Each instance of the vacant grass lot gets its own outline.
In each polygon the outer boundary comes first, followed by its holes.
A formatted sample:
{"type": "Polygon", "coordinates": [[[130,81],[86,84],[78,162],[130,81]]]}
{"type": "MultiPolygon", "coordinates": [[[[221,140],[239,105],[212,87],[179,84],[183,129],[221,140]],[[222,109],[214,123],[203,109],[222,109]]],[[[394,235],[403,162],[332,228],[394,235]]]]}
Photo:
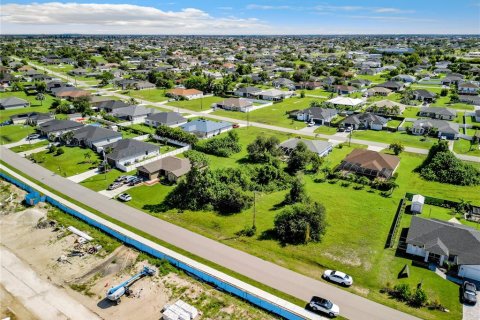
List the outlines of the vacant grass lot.
{"type": "Polygon", "coordinates": [[[425,141],[421,141],[424,139],[423,136],[418,136],[412,135],[406,132],[393,132],[385,131],[363,130],[358,131],[354,131],[352,135],[352,139],[357,139],[373,141],[386,143],[390,144],[390,143],[398,141],[402,142],[406,146],[429,149],[437,139],[429,138],[425,141]]]}
{"type": "MultiPolygon", "coordinates": [[[[304,274],[319,279],[323,270],[327,268],[341,269],[351,274],[357,282],[350,291],[410,313],[425,319],[461,319],[461,305],[457,302],[458,287],[450,282],[445,281],[430,271],[412,266],[411,260],[397,257],[394,250],[384,249],[386,239],[399,200],[407,191],[446,199],[457,200],[468,195],[472,203],[480,204],[480,194],[474,191],[476,187],[458,187],[425,181],[412,171],[425,159],[420,155],[402,153],[397,181],[399,187],[390,198],[382,197],[377,191],[355,190],[351,186],[345,187],[339,183],[314,183],[315,176],[306,176],[305,180],[308,192],[311,198],[323,203],[327,210],[328,230],[322,242],[295,246],[282,246],[272,236],[273,221],[275,216],[281,209],[276,207],[284,198],[286,190],[269,194],[257,194],[256,211],[257,234],[252,237],[240,237],[235,234],[245,227],[251,226],[253,217],[253,208],[235,215],[223,216],[213,212],[197,212],[185,211],[180,213],[174,210],[158,215],[159,217],[216,240],[304,274]],[[421,281],[431,300],[437,299],[450,310],[449,314],[425,309],[414,309],[390,299],[378,291],[388,283],[395,284],[407,281],[413,288],[421,281]],[[397,275],[406,263],[410,268],[410,278],[397,281],[397,275]]],[[[129,205],[142,209],[145,204],[156,204],[162,201],[172,187],[157,185],[153,187],[145,186],[134,188],[129,191],[134,199],[129,205]]],[[[212,168],[238,166],[245,153],[245,150],[229,159],[210,157],[212,168]]],[[[335,148],[332,154],[327,157],[325,166],[335,167],[354,147],[335,148]]],[[[255,138],[256,134],[261,133],[260,129],[247,128],[238,130],[243,145],[255,138]]],[[[403,222],[409,224],[408,217],[403,222]]],[[[267,135],[271,132],[262,132],[267,135]]]]}
{"type": "Polygon", "coordinates": [[[247,113],[231,111],[219,110],[212,112],[212,114],[247,121],[247,116],[249,121],[272,125],[294,129],[300,129],[306,127],[305,123],[292,118],[289,118],[288,113],[294,110],[302,110],[308,108],[313,101],[324,101],[325,99],[307,97],[305,98],[294,97],[286,99],[282,102],[247,113]]]}
{"type": "Polygon", "coordinates": [[[30,134],[34,133],[35,131],[34,127],[30,126],[18,125],[9,125],[7,126],[1,126],[0,129],[0,144],[8,144],[13,143],[19,141],[24,138],[25,138],[30,134]]]}
{"type": "Polygon", "coordinates": [[[168,100],[169,98],[165,96],[165,89],[160,89],[154,88],[156,89],[135,90],[131,90],[124,92],[122,93],[124,93],[131,97],[139,99],[143,99],[149,101],[156,102],[160,102],[168,100]]]}
{"type": "MultiPolygon", "coordinates": [[[[17,153],[32,150],[45,146],[47,146],[50,142],[47,140],[43,140],[35,143],[29,143],[14,147],[10,149],[12,151],[17,153]]],[[[0,130],[1,132],[1,128],[0,130]]]]}
{"type": "Polygon", "coordinates": [[[175,101],[169,102],[168,105],[172,106],[191,110],[196,111],[205,111],[211,109],[211,105],[220,101],[224,100],[225,98],[214,96],[210,96],[212,97],[207,97],[196,99],[191,100],[175,101]]]}
{"type": "Polygon", "coordinates": [[[82,173],[96,167],[93,163],[101,158],[98,154],[91,150],[78,147],[62,147],[64,154],[58,156],[53,153],[49,153],[48,150],[33,154],[33,159],[40,165],[55,173],[65,177],[67,177],[82,173]],[[90,154],[90,159],[85,158],[85,154],[90,154]]]}
{"type": "Polygon", "coordinates": [[[30,107],[16,109],[6,110],[0,110],[0,122],[8,120],[10,116],[23,113],[34,112],[49,112],[49,108],[53,101],[53,97],[47,94],[44,95],[45,99],[43,103],[35,99],[35,95],[28,96],[23,92],[0,92],[0,99],[8,97],[14,96],[18,98],[26,100],[30,102],[30,107]]]}
{"type": "Polygon", "coordinates": [[[472,145],[470,141],[462,139],[459,139],[454,142],[454,150],[456,153],[469,155],[474,156],[480,156],[480,152],[479,145],[477,144],[472,145]]]}
{"type": "Polygon", "coordinates": [[[315,133],[324,134],[332,135],[336,133],[337,132],[337,128],[335,127],[331,127],[323,125],[321,126],[320,126],[314,131],[315,133]]]}
{"type": "Polygon", "coordinates": [[[474,110],[474,107],[471,105],[463,103],[450,103],[450,97],[448,96],[446,97],[439,97],[435,100],[436,101],[430,105],[433,107],[446,107],[454,109],[461,110],[469,111],[474,110]]]}

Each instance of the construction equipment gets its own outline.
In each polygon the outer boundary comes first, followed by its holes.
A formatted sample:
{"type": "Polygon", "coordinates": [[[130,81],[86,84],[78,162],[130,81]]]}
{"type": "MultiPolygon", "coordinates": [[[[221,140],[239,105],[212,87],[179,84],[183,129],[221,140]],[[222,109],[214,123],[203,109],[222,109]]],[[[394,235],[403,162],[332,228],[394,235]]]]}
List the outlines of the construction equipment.
{"type": "Polygon", "coordinates": [[[128,296],[130,295],[130,291],[129,287],[137,280],[146,276],[153,276],[156,272],[156,270],[145,265],[142,271],[133,276],[129,279],[122,283],[109,289],[107,293],[107,299],[116,302],[117,305],[121,302],[121,298],[124,294],[128,296]]]}

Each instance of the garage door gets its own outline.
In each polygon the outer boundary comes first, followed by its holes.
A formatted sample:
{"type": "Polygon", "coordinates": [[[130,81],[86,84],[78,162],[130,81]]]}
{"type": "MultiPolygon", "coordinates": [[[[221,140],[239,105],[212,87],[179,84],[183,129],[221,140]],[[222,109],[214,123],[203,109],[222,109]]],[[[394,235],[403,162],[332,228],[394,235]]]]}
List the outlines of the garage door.
{"type": "Polygon", "coordinates": [[[480,281],[480,266],[478,265],[474,265],[470,266],[461,266],[459,272],[459,276],[466,278],[472,279],[478,281],[480,281]]]}

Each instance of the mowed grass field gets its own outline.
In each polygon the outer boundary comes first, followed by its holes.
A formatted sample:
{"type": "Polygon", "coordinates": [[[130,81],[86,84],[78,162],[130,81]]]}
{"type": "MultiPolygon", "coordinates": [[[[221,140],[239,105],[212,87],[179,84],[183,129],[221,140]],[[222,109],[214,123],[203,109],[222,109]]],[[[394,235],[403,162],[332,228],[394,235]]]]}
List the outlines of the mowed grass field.
{"type": "Polygon", "coordinates": [[[5,126],[1,126],[0,129],[0,145],[13,143],[19,141],[24,138],[25,138],[30,134],[34,133],[35,131],[34,127],[26,125],[9,125],[5,126]]]}
{"type": "Polygon", "coordinates": [[[153,102],[160,102],[168,100],[169,98],[165,96],[165,89],[160,89],[154,88],[156,89],[135,90],[130,90],[124,93],[131,97],[139,99],[142,99],[153,102]]]}
{"type": "Polygon", "coordinates": [[[35,95],[28,96],[23,92],[0,92],[0,99],[1,99],[13,96],[22,99],[26,100],[30,102],[30,106],[25,108],[14,109],[8,110],[0,110],[0,122],[8,120],[10,116],[23,113],[36,112],[49,112],[49,109],[52,103],[54,98],[47,94],[44,95],[45,99],[43,102],[35,99],[35,95]]]}
{"type": "MultiPolygon", "coordinates": [[[[468,195],[468,200],[475,204],[480,204],[480,194],[477,187],[461,187],[425,181],[413,170],[424,161],[424,156],[402,152],[397,181],[399,186],[390,197],[382,197],[378,191],[365,190],[356,190],[351,186],[345,187],[339,182],[332,184],[325,182],[316,184],[315,179],[324,175],[305,175],[307,191],[311,198],[322,203],[326,207],[328,228],[325,236],[321,242],[295,246],[291,245],[282,246],[272,235],[274,217],[283,209],[277,207],[282,201],[287,191],[281,191],[268,194],[257,194],[256,211],[257,234],[252,237],[240,237],[236,233],[251,225],[253,220],[253,208],[231,216],[223,216],[211,211],[194,212],[190,211],[178,212],[174,210],[154,215],[218,241],[312,277],[319,279],[324,269],[329,268],[340,269],[351,274],[355,279],[355,285],[348,290],[425,319],[461,319],[461,306],[458,302],[458,287],[452,283],[445,281],[430,271],[412,266],[410,260],[395,256],[395,249],[384,249],[388,233],[399,201],[407,191],[452,200],[459,200],[468,195]],[[411,308],[402,303],[396,302],[378,291],[388,283],[394,284],[405,282],[414,287],[421,281],[431,300],[437,299],[450,310],[450,313],[411,308]],[[410,268],[410,275],[408,279],[398,280],[397,275],[406,263],[410,268]]],[[[258,134],[267,135],[278,135],[281,141],[291,136],[251,127],[238,129],[243,147],[241,152],[229,158],[222,158],[210,156],[211,168],[227,168],[241,165],[246,154],[245,148],[258,134]]],[[[161,203],[173,187],[160,185],[150,187],[142,186],[128,190],[134,199],[128,204],[146,211],[144,205],[161,203]]],[[[363,146],[352,145],[351,147],[336,148],[325,160],[325,166],[334,167],[354,148],[363,146]]],[[[402,223],[409,225],[409,215],[402,223]]]]}
{"type": "Polygon", "coordinates": [[[221,97],[215,96],[210,96],[208,97],[200,98],[198,99],[175,101],[168,102],[168,105],[180,108],[187,109],[200,112],[202,111],[206,111],[210,109],[212,104],[223,100],[226,99],[221,97]]]}
{"type": "Polygon", "coordinates": [[[326,99],[306,97],[304,98],[294,97],[283,100],[284,101],[248,113],[222,110],[216,110],[210,114],[228,117],[241,120],[261,123],[271,125],[294,129],[300,129],[306,127],[305,123],[289,117],[288,113],[294,110],[302,110],[310,107],[310,103],[314,101],[322,102],[326,99]]]}

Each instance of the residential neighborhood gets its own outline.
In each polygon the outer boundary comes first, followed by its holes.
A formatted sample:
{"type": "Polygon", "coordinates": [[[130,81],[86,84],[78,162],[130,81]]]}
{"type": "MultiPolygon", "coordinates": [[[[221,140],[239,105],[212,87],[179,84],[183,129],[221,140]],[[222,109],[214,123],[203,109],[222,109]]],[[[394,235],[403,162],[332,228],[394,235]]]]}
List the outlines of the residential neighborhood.
{"type": "MultiPolygon", "coordinates": [[[[379,319],[480,320],[480,303],[476,302],[480,281],[480,38],[474,33],[392,31],[370,28],[336,34],[317,34],[316,30],[238,33],[228,25],[254,24],[261,29],[265,20],[232,16],[236,2],[211,15],[193,6],[178,12],[127,3],[133,16],[141,7],[145,15],[134,20],[149,32],[108,32],[122,24],[119,4],[104,4],[101,32],[68,31],[1,34],[0,65],[0,228],[5,237],[0,243],[3,270],[0,279],[1,319],[315,319],[379,319]],[[176,21],[199,15],[188,28],[176,21]],[[41,297],[35,283],[57,299],[41,297]],[[200,21],[210,24],[208,31],[200,28],[200,21]],[[174,32],[170,25],[187,30],[174,32]],[[158,23],[148,15],[158,15],[158,23]]],[[[347,4],[275,4],[242,4],[243,11],[261,16],[314,12],[320,18],[342,12],[359,23],[374,14],[395,17],[405,12],[415,16],[423,9],[347,4]]],[[[1,17],[13,25],[20,17],[7,3],[1,17]]],[[[83,10],[91,4],[78,4],[79,15],[88,16],[83,10]]],[[[388,20],[393,31],[404,20],[388,20]]],[[[53,9],[71,6],[67,3],[50,4],[53,9]]],[[[30,8],[18,3],[29,17],[30,8]]],[[[373,21],[386,24],[380,16],[373,21]]]]}

